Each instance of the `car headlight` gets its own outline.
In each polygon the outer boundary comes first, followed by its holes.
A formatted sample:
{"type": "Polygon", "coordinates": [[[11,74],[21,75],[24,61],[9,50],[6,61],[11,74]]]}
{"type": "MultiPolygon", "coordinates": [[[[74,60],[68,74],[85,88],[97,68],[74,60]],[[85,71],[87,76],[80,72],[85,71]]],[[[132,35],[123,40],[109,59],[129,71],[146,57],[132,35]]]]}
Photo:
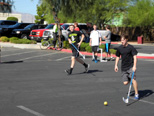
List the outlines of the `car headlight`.
{"type": "Polygon", "coordinates": [[[20,31],[16,31],[17,34],[20,34],[20,31]]]}

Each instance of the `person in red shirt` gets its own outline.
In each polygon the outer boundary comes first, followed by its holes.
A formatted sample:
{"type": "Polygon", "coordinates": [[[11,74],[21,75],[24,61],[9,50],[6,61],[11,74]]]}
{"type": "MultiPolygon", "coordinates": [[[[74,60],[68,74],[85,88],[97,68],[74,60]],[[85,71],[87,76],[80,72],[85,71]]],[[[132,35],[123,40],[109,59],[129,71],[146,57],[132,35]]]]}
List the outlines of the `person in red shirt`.
{"type": "Polygon", "coordinates": [[[75,29],[74,27],[74,31],[80,31],[79,26],[78,28],[78,23],[76,21],[74,24],[75,29]]]}

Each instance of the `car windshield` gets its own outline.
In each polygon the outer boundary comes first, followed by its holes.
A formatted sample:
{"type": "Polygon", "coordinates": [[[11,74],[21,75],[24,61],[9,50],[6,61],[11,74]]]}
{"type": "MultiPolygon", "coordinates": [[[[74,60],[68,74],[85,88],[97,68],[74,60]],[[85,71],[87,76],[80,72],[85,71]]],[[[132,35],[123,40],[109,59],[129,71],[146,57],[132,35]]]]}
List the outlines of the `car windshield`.
{"type": "Polygon", "coordinates": [[[51,24],[49,25],[44,29],[53,29],[53,26],[55,26],[51,24]]]}
{"type": "Polygon", "coordinates": [[[35,25],[33,24],[29,24],[31,25],[28,25],[24,28],[25,30],[30,29],[35,25]]]}
{"type": "Polygon", "coordinates": [[[11,28],[15,28],[19,26],[20,24],[21,23],[17,23],[14,25],[8,26],[11,28]]]}
{"type": "Polygon", "coordinates": [[[65,30],[70,26],[68,24],[64,24],[63,26],[62,24],[63,29],[65,29],[65,30]]]}

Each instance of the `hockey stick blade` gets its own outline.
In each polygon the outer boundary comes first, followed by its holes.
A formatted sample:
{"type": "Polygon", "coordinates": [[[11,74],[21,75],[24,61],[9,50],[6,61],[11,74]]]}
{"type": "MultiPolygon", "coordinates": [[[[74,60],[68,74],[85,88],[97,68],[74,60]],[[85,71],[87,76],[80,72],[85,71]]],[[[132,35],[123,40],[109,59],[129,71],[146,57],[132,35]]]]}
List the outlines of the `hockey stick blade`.
{"type": "Polygon", "coordinates": [[[124,97],[122,98],[125,103],[129,103],[128,97],[126,100],[124,97]]]}

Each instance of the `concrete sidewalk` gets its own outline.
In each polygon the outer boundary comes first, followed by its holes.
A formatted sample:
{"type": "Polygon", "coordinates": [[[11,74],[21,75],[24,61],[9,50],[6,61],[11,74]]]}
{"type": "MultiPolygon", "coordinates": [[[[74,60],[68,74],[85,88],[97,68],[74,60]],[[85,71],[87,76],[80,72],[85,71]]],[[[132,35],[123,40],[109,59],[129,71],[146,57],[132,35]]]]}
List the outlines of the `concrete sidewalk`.
{"type": "MultiPolygon", "coordinates": [[[[0,46],[3,47],[13,47],[23,49],[40,49],[40,43],[34,44],[16,44],[5,42],[0,42],[0,46]]],[[[144,53],[138,53],[138,56],[136,57],[143,59],[154,59],[154,53],[150,54],[144,53]]],[[[71,50],[69,49],[63,49],[62,51],[64,52],[71,53],[71,50]]],[[[92,53],[85,52],[81,52],[82,54],[87,55],[92,55],[92,53]]],[[[122,44],[119,42],[114,42],[116,43],[112,42],[112,44],[122,44]]],[[[138,44],[134,42],[129,44],[138,45],[140,44],[138,44]]],[[[152,46],[154,46],[154,44],[149,44],[152,46]]],[[[106,54],[103,54],[103,58],[105,55],[106,54]]],[[[140,45],[145,45],[146,44],[142,44],[140,45]]],[[[99,55],[100,57],[100,54],[99,55]]]]}

